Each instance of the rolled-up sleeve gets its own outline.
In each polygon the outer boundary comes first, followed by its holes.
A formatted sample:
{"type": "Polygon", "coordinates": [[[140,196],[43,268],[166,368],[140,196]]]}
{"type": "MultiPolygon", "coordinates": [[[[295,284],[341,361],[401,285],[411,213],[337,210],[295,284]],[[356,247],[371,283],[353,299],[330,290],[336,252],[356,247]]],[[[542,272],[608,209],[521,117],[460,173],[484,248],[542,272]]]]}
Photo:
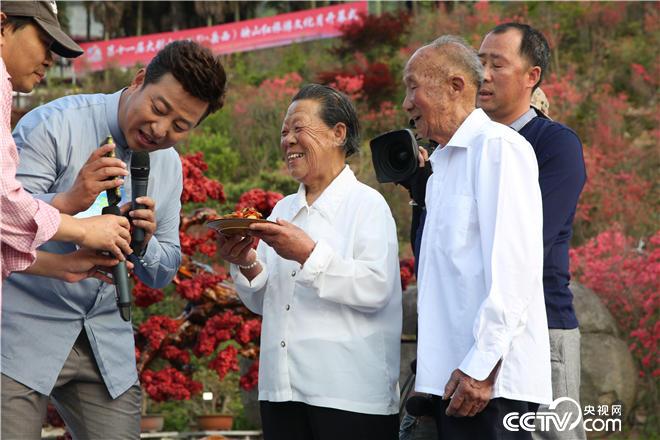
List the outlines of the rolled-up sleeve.
{"type": "Polygon", "coordinates": [[[513,338],[523,330],[527,321],[527,313],[533,295],[542,294],[541,283],[543,258],[541,197],[538,182],[538,169],[532,148],[527,145],[515,144],[500,139],[493,141],[485,148],[480,164],[475,194],[477,203],[483,263],[488,294],[480,307],[473,328],[475,342],[459,366],[460,370],[478,380],[486,379],[499,360],[508,353],[513,338]]]}
{"type": "Polygon", "coordinates": [[[2,278],[8,276],[10,272],[23,270],[31,265],[36,257],[36,249],[51,238],[56,232],[60,223],[60,216],[59,211],[42,201],[33,198],[22,186],[15,176],[18,163],[18,157],[15,144],[11,135],[8,130],[3,128],[1,144],[2,170],[0,177],[0,209],[2,213],[0,224],[2,241],[1,247],[2,259],[2,278]]]}
{"type": "Polygon", "coordinates": [[[398,246],[394,221],[384,200],[378,199],[361,207],[355,214],[354,222],[355,226],[354,249],[353,255],[342,256],[326,241],[322,239],[318,240],[313,251],[300,272],[296,282],[314,290],[321,299],[334,302],[352,307],[363,312],[375,312],[387,305],[400,282],[400,274],[398,268],[398,246]]]}

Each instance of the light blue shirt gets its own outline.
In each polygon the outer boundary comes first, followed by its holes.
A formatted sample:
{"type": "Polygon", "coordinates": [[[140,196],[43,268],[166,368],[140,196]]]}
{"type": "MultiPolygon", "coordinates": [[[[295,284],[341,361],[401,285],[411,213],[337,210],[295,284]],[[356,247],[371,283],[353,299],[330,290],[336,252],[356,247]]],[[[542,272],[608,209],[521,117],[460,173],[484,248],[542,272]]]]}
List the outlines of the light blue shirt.
{"type": "MultiPolygon", "coordinates": [[[[85,329],[100,371],[110,394],[114,399],[137,382],[133,331],[131,323],[122,320],[117,309],[114,286],[95,279],[87,279],[77,283],[69,283],[45,277],[13,273],[3,285],[2,324],[2,373],[43,394],[49,395],[78,335],[85,329]]],[[[118,125],[117,117],[120,92],[112,94],[75,95],[61,98],[33,110],[22,118],[13,133],[20,155],[17,177],[26,189],[42,200],[50,201],[55,195],[71,188],[81,168],[108,135],[112,135],[117,145],[116,156],[130,165],[131,152],[118,125]]],[[[182,168],[178,153],[172,148],[150,153],[150,175],[147,195],[155,200],[157,228],[142,258],[131,255],[130,259],[135,265],[135,275],[146,284],[155,288],[165,287],[172,280],[181,262],[178,231],[182,185],[182,168]]],[[[67,253],[77,249],[73,243],[49,242],[39,249],[56,253],[67,253]]],[[[131,175],[125,178],[123,203],[131,200],[131,175]]]]}

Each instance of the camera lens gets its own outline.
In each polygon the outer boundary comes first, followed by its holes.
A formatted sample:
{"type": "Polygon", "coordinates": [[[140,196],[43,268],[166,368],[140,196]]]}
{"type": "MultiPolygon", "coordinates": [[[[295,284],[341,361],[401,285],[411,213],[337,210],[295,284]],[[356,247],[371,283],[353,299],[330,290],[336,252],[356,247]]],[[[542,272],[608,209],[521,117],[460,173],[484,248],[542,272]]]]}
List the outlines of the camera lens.
{"type": "Polygon", "coordinates": [[[399,147],[391,146],[388,152],[388,158],[387,165],[395,172],[401,172],[405,170],[408,166],[408,161],[410,157],[409,151],[403,150],[399,147]]]}
{"type": "Polygon", "coordinates": [[[417,153],[418,149],[416,141],[413,134],[410,130],[405,129],[389,132],[381,135],[371,140],[372,158],[374,167],[378,181],[382,183],[391,182],[402,182],[415,173],[418,166],[417,159],[417,153]]]}

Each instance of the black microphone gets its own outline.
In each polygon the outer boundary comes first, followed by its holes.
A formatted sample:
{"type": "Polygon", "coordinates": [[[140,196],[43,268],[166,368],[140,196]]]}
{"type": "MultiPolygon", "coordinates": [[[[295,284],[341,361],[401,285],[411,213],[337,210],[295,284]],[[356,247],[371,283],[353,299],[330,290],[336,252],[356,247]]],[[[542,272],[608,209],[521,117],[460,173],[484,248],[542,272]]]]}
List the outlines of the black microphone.
{"type": "MultiPolygon", "coordinates": [[[[149,173],[150,171],[150,162],[149,153],[145,152],[133,152],[130,166],[131,174],[132,210],[144,209],[145,205],[137,203],[136,199],[147,195],[149,173]]],[[[145,239],[145,232],[143,228],[132,227],[131,240],[131,247],[137,255],[142,255],[143,247],[146,246],[145,239]]]]}
{"type": "MultiPolygon", "coordinates": [[[[121,261],[112,268],[113,278],[115,285],[118,308],[121,316],[124,321],[131,321],[131,294],[128,281],[128,273],[126,263],[126,261],[121,261]]],[[[103,208],[102,214],[108,214],[120,216],[121,214],[119,207],[115,205],[111,205],[103,208]]]]}

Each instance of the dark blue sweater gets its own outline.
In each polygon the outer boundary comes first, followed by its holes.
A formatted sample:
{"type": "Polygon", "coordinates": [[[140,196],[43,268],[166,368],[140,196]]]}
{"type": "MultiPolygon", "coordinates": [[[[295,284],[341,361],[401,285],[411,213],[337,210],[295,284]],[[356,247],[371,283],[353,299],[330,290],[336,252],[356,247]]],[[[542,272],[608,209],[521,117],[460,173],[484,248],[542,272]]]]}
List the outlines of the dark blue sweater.
{"type": "Polygon", "coordinates": [[[570,281],[569,264],[569,249],[572,232],[572,225],[579,196],[586,181],[586,173],[581,142],[577,135],[569,128],[560,123],[536,116],[518,132],[531,144],[534,149],[539,167],[539,182],[542,195],[543,209],[544,265],[543,279],[546,309],[549,328],[570,329],[578,327],[578,323],[573,306],[573,296],[568,286],[570,281]]]}
{"type": "MultiPolygon", "coordinates": [[[[580,139],[571,129],[559,123],[540,117],[535,117],[518,132],[531,144],[534,149],[539,167],[539,182],[542,195],[543,211],[544,265],[543,281],[546,310],[549,328],[558,329],[572,329],[578,327],[578,323],[573,306],[573,296],[568,286],[570,281],[569,264],[569,249],[572,232],[572,225],[579,196],[586,181],[586,173],[580,139]]],[[[426,211],[422,213],[413,245],[414,253],[417,261],[419,253],[426,211]]]]}

